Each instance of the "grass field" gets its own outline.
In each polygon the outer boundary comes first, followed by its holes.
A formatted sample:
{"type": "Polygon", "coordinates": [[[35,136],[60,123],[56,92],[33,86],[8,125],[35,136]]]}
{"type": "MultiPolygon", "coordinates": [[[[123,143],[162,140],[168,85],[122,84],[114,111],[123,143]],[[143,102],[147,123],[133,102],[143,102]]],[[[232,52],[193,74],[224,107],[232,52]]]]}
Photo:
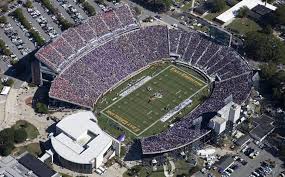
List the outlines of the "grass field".
{"type": "MultiPolygon", "coordinates": [[[[152,72],[156,71],[155,74],[147,72],[142,72],[137,78],[144,76],[151,76],[151,79],[126,96],[120,98],[117,91],[112,91],[107,99],[108,104],[103,104],[103,108],[100,112],[100,114],[110,119],[126,129],[136,136],[139,136],[148,130],[153,131],[153,125],[164,125],[159,119],[188,98],[193,98],[193,105],[196,106],[199,102],[199,97],[195,96],[207,88],[207,83],[199,77],[196,73],[183,69],[171,64],[166,64],[159,67],[158,72],[154,69],[150,68],[152,72]]],[[[127,86],[125,82],[124,84],[120,85],[117,90],[127,86]]],[[[185,109],[189,108],[194,109],[192,105],[187,105],[185,109]]]]}
{"type": "Polygon", "coordinates": [[[248,18],[237,18],[227,26],[227,28],[236,33],[241,34],[239,35],[244,35],[249,32],[258,31],[262,29],[257,23],[252,20],[248,18]]]}

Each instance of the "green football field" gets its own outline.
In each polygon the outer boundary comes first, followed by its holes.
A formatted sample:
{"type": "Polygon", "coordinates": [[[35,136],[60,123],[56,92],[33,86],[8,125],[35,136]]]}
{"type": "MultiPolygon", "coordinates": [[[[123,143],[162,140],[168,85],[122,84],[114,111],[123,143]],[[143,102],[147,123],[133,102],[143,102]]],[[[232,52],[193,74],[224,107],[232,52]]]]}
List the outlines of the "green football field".
{"type": "Polygon", "coordinates": [[[169,65],[159,72],[141,86],[137,88],[132,92],[125,97],[121,97],[102,110],[101,113],[102,114],[116,122],[135,135],[138,136],[145,132],[153,126],[166,114],[178,105],[189,97],[194,98],[194,96],[202,91],[208,85],[206,83],[186,70],[180,68],[173,65],[169,65]]]}

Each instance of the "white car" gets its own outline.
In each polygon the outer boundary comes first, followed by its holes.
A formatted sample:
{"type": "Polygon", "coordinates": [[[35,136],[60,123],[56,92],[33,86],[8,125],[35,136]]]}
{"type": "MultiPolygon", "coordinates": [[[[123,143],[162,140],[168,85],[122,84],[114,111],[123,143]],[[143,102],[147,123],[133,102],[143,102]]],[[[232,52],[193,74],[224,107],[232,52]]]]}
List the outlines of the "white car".
{"type": "Polygon", "coordinates": [[[95,168],[95,172],[100,175],[104,174],[103,173],[98,167],[96,170],[95,168]]]}

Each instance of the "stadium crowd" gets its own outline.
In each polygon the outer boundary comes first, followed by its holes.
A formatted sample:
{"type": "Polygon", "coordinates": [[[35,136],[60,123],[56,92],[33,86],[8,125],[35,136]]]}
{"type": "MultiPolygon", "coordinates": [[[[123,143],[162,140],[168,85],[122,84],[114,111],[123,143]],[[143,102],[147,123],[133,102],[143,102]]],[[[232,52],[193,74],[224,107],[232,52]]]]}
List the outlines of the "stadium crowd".
{"type": "Polygon", "coordinates": [[[112,37],[119,32],[128,31],[131,29],[135,29],[139,27],[137,22],[133,16],[129,6],[125,5],[121,5],[121,6],[113,10],[108,11],[91,17],[85,21],[81,24],[74,28],[69,28],[68,30],[64,31],[62,35],[57,38],[49,44],[42,48],[36,53],[36,57],[55,71],[59,72],[71,63],[71,61],[77,59],[77,54],[86,51],[90,50],[90,45],[92,49],[96,44],[100,44],[100,41],[105,40],[111,36],[112,37]],[[53,52],[56,53],[55,57],[47,51],[49,48],[53,48],[53,52]]]}
{"type": "Polygon", "coordinates": [[[117,9],[104,13],[92,17],[82,24],[65,32],[53,42],[47,45],[37,52],[36,57],[59,74],[54,80],[51,86],[49,94],[50,97],[85,107],[92,108],[95,101],[110,88],[131,74],[148,65],[153,62],[173,56],[180,56],[176,62],[180,62],[187,63],[192,66],[198,68],[208,75],[216,80],[210,97],[194,111],[185,116],[182,120],[166,131],[157,135],[143,138],[141,142],[143,153],[154,153],[168,151],[190,143],[204,135],[209,131],[205,129],[197,130],[192,122],[198,117],[208,112],[215,112],[222,108],[225,104],[225,99],[232,96],[234,102],[240,104],[246,99],[251,87],[250,83],[251,76],[251,72],[245,61],[231,48],[219,45],[196,32],[187,32],[180,29],[169,29],[165,26],[157,26],[139,27],[132,14],[128,6],[124,5],[117,9]],[[90,41],[94,41],[91,46],[90,41]]]}

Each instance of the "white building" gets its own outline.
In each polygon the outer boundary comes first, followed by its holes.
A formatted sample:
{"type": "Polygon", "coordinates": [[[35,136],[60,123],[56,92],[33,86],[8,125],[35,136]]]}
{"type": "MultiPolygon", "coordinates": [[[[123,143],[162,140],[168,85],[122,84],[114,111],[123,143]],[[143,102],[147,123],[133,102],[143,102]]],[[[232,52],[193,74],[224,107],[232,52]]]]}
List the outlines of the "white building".
{"type": "Polygon", "coordinates": [[[244,7],[249,7],[247,8],[252,9],[258,5],[262,5],[274,11],[276,10],[276,7],[268,3],[263,2],[260,0],[242,0],[242,1],[238,3],[234,6],[223,13],[217,17],[216,18],[218,21],[224,24],[227,24],[231,22],[236,16],[237,15],[240,8],[246,6],[244,7]]]}
{"type": "Polygon", "coordinates": [[[119,150],[117,148],[119,143],[103,131],[100,128],[97,123],[97,119],[92,112],[88,111],[89,112],[81,112],[68,116],[59,122],[56,126],[56,136],[51,136],[51,142],[53,149],[56,153],[62,165],[66,168],[76,171],[84,173],[92,173],[92,170],[101,166],[103,162],[107,160],[115,155],[115,153],[119,153],[119,150]]]}
{"type": "Polygon", "coordinates": [[[228,122],[229,122],[233,125],[236,124],[237,120],[240,118],[241,106],[233,102],[229,102],[229,103],[225,105],[222,109],[218,111],[216,116],[210,120],[209,125],[209,127],[213,129],[217,134],[219,134],[226,130],[228,122]]]}

